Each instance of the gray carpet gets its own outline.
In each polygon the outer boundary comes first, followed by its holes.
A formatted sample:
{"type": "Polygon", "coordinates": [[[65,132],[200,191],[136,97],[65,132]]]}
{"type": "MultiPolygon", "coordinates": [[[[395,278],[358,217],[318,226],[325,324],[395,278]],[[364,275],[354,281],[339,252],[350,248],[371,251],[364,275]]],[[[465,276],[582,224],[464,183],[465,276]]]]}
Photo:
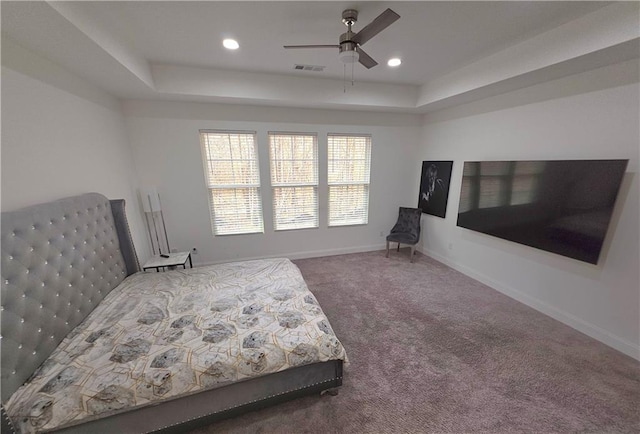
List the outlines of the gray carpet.
{"type": "Polygon", "coordinates": [[[339,396],[309,396],[197,429],[194,433],[434,433],[569,433],[582,432],[605,433],[640,433],[640,363],[426,256],[418,255],[414,264],[409,263],[407,249],[386,259],[383,251],[294,261],[300,268],[311,290],[315,294],[347,351],[350,361],[339,396]]]}

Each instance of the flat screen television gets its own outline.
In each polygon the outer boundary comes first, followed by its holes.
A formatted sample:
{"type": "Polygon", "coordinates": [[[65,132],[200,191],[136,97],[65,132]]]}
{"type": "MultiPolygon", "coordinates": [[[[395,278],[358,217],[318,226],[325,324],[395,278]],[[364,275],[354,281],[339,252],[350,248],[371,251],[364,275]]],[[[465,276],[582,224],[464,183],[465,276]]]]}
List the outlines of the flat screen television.
{"type": "Polygon", "coordinates": [[[460,198],[457,225],[461,227],[597,265],[617,196],[629,160],[554,160],[549,161],[483,161],[465,162],[460,198]]]}

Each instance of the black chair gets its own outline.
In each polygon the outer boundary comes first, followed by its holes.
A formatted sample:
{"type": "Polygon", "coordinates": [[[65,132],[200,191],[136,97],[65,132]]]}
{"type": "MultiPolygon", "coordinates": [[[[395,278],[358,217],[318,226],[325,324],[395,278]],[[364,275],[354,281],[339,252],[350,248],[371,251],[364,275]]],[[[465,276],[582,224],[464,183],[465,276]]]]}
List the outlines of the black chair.
{"type": "Polygon", "coordinates": [[[408,208],[400,207],[398,219],[390,233],[386,238],[386,244],[387,250],[386,257],[389,258],[390,242],[398,242],[398,251],[399,251],[401,243],[411,245],[411,261],[412,263],[415,252],[415,247],[419,240],[421,230],[420,225],[422,210],[418,208],[408,208]]]}

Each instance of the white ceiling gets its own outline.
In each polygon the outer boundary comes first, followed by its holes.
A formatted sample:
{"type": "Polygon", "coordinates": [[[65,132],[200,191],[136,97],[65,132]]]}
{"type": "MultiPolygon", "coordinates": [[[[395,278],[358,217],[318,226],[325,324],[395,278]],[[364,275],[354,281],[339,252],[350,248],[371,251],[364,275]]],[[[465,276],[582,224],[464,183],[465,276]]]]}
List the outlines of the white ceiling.
{"type": "Polygon", "coordinates": [[[388,7],[400,14],[401,18],[362,47],[381,64],[369,70],[359,66],[355,73],[359,80],[393,83],[421,84],[442,74],[546,29],[558,25],[601,7],[603,3],[583,3],[561,2],[541,5],[528,2],[498,3],[399,2],[395,3],[338,2],[86,2],[78,5],[85,13],[100,20],[107,31],[120,35],[133,50],[150,62],[246,71],[294,74],[293,65],[297,63],[327,66],[324,72],[311,74],[327,78],[342,78],[343,68],[337,57],[337,49],[284,50],[282,46],[288,44],[337,44],[340,34],[347,30],[341,19],[341,11],[354,6],[359,10],[359,18],[353,30],[360,29],[388,7]],[[241,49],[229,52],[220,44],[224,37],[232,37],[239,41],[241,49]],[[405,60],[401,68],[394,69],[383,64],[392,56],[405,60]]]}
{"type": "MultiPolygon", "coordinates": [[[[433,84],[477,63],[560,28],[570,30],[571,21],[582,20],[587,27],[588,17],[603,12],[608,2],[529,2],[352,2],[336,1],[314,2],[191,2],[101,1],[67,2],[3,2],[1,6],[3,39],[8,37],[23,47],[35,51],[120,98],[145,98],[217,100],[283,105],[330,106],[347,108],[412,111],[419,109],[421,96],[433,84]],[[284,50],[284,44],[337,44],[339,35],[347,29],[341,21],[341,10],[354,7],[360,14],[353,31],[360,29],[389,6],[402,17],[362,47],[380,64],[369,70],[358,64],[353,71],[356,85],[345,94],[343,87],[344,66],[337,58],[337,49],[284,50]],[[294,71],[295,63],[327,66],[323,72],[294,71]],[[240,49],[232,52],[223,48],[220,43],[225,36],[239,40],[240,49]],[[385,62],[391,57],[401,57],[404,63],[398,68],[389,68],[385,62]]],[[[614,42],[624,42],[630,38],[626,36],[614,42]]]]}

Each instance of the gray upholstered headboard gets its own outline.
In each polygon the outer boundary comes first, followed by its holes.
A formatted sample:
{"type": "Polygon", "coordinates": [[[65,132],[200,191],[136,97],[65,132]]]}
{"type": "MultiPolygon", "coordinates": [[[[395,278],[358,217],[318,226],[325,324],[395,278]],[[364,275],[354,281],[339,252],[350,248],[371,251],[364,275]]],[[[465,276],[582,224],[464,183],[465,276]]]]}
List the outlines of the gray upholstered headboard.
{"type": "Polygon", "coordinates": [[[110,201],[100,193],[90,193],[1,214],[1,221],[1,371],[2,401],[6,402],[16,389],[23,384],[51,353],[69,332],[79,324],[111,290],[127,276],[140,270],[124,210],[124,199],[110,201]]]}

